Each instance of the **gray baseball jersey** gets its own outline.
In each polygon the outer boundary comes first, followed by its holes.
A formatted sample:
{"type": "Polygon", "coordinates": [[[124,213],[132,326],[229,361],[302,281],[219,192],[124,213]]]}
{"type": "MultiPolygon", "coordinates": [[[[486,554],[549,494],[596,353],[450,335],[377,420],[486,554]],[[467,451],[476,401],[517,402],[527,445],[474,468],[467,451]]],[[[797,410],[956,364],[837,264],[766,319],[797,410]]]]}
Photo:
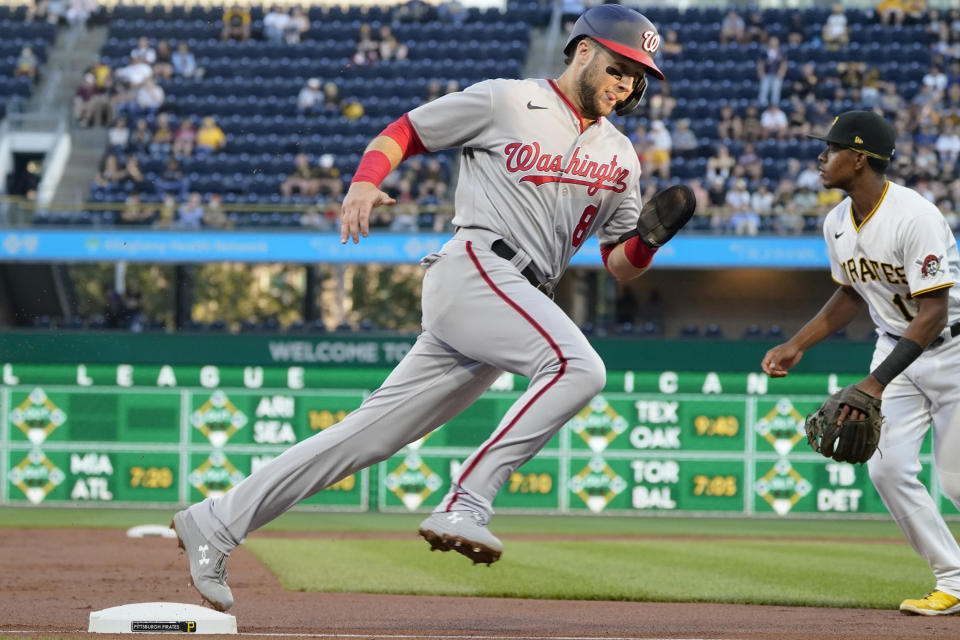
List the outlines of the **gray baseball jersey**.
{"type": "Polygon", "coordinates": [[[416,108],[408,115],[424,146],[432,151],[454,147],[464,148],[456,196],[455,227],[481,227],[497,233],[516,248],[523,248],[544,275],[553,281],[561,275],[584,240],[595,233],[602,244],[615,242],[622,234],[635,228],[640,208],[638,188],[640,162],[629,140],[604,118],[581,132],[580,116],[551,80],[497,80],[485,81],[416,108]]]}
{"type": "Polygon", "coordinates": [[[932,345],[884,390],[882,398],[883,427],[878,453],[868,461],[869,473],[882,500],[916,552],[928,562],[938,582],[935,588],[960,598],[960,549],[923,484],[918,480],[920,447],[932,423],[934,428],[934,455],[940,487],[960,509],[960,338],[951,335],[950,326],[960,320],[960,293],[954,285],[960,280],[960,261],[954,235],[939,210],[915,191],[889,181],[879,202],[858,226],[853,218],[848,197],[828,214],[823,224],[833,278],[841,285],[853,287],[866,302],[878,330],[878,339],[871,366],[872,370],[885,359],[907,327],[918,311],[914,295],[949,287],[948,324],[940,344],[932,345]]]}
{"type": "Polygon", "coordinates": [[[438,511],[467,510],[489,520],[495,495],[514,470],[538,452],[560,428],[605,386],[604,365],[580,330],[544,292],[554,284],[584,241],[596,232],[602,243],[614,243],[620,235],[635,228],[640,208],[638,159],[628,140],[603,118],[583,130],[580,116],[551,80],[490,80],[426,104],[408,114],[413,127],[428,151],[462,146],[463,158],[455,201],[457,234],[438,252],[424,258],[425,271],[422,294],[423,330],[412,349],[377,391],[339,423],[285,451],[221,497],[204,500],[189,509],[199,528],[212,544],[225,554],[244,540],[245,536],[302,500],[345,477],[386,458],[451,419],[478,398],[503,370],[528,377],[531,383],[491,433],[463,463],[438,511]],[[548,282],[535,287],[527,273],[531,260],[548,282]],[[500,240],[509,245],[510,258],[498,249],[500,240]]]}

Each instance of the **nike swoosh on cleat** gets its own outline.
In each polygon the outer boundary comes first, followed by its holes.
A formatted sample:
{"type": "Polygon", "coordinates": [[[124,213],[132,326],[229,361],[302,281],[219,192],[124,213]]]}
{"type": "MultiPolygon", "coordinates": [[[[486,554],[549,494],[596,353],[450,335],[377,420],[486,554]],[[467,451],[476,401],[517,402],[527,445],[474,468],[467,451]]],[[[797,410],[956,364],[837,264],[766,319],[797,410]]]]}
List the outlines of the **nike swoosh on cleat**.
{"type": "Polygon", "coordinates": [[[539,106],[532,104],[532,101],[528,101],[527,105],[526,105],[528,109],[532,110],[539,109],[547,109],[547,107],[539,106]]]}

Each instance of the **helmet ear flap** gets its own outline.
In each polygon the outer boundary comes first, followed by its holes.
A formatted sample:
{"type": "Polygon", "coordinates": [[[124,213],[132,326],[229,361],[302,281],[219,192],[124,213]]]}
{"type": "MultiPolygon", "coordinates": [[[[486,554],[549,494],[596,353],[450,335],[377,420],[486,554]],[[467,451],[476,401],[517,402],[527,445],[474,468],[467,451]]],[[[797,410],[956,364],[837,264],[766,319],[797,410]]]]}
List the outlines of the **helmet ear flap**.
{"type": "Polygon", "coordinates": [[[645,75],[638,80],[632,93],[624,100],[618,103],[615,107],[616,114],[620,116],[625,116],[632,112],[638,105],[640,101],[643,97],[647,88],[647,83],[645,75]]]}

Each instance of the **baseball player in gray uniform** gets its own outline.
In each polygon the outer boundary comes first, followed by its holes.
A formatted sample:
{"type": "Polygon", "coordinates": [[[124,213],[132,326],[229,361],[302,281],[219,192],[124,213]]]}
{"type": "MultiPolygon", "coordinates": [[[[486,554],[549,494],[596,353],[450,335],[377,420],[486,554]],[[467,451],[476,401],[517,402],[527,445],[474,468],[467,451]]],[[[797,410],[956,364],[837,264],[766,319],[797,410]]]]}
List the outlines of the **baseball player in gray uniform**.
{"type": "Polygon", "coordinates": [[[589,236],[597,233],[608,272],[624,281],[645,272],[657,248],[675,234],[693,214],[694,196],[687,187],[669,187],[641,207],[638,179],[641,165],[629,141],[605,117],[615,110],[622,115],[633,110],[646,90],[646,73],[663,78],[653,59],[661,40],[654,25],[641,14],[615,4],[590,8],[578,21],[565,48],[567,67],[558,80],[488,80],[422,105],[391,124],[368,145],[342,206],[341,241],[357,241],[368,233],[371,208],[396,202],[377,185],[409,155],[457,147],[463,152],[455,203],[455,237],[421,262],[426,267],[422,290],[422,331],[411,350],[379,388],[341,422],[289,449],[219,498],[208,499],[176,514],[172,524],[187,555],[195,588],[217,609],[227,610],[234,601],[226,580],[226,557],[252,531],[279,516],[301,500],[370,465],[380,462],[454,417],[477,399],[504,370],[530,378],[529,386],[489,436],[465,462],[444,499],[418,530],[434,549],[457,551],[476,562],[490,564],[500,558],[503,544],[488,530],[493,500],[504,482],[605,386],[605,366],[582,333],[550,297],[572,256],[589,236]]]}
{"type": "MultiPolygon", "coordinates": [[[[787,342],[767,351],[761,368],[772,377],[783,377],[799,361],[805,350],[846,326],[866,306],[876,326],[878,337],[869,374],[855,386],[882,401],[883,424],[878,451],[868,461],[869,474],[885,505],[916,552],[928,562],[936,578],[936,589],[922,598],[903,600],[899,609],[905,614],[940,615],[960,612],[960,549],[929,493],[918,478],[920,446],[933,422],[935,464],[941,489],[960,508],[960,338],[960,292],[953,286],[960,278],[960,260],[954,235],[939,210],[916,191],[888,181],[884,175],[894,150],[895,130],[884,118],[870,111],[851,111],[839,115],[825,137],[812,136],[828,144],[819,157],[821,179],[825,187],[843,189],[849,196],[827,214],[823,227],[833,278],[840,286],[819,313],[787,342]]],[[[845,405],[839,417],[858,419],[860,412],[845,405]]]]}

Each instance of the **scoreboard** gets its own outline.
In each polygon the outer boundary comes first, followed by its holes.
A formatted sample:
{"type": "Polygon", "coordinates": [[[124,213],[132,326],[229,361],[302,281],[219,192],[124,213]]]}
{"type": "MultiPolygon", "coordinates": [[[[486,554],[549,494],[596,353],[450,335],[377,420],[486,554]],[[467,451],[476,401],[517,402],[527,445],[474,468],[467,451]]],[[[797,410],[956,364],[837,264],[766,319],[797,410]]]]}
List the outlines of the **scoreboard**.
{"type": "MultiPolygon", "coordinates": [[[[281,366],[68,365],[0,363],[0,505],[102,505],[177,507],[225,492],[288,447],[338,423],[387,377],[388,369],[281,366]]],[[[605,389],[559,431],[537,456],[513,473],[493,504],[498,511],[583,514],[695,514],[800,517],[807,515],[867,516],[887,513],[869,479],[866,467],[832,462],[812,452],[804,439],[803,420],[835,389],[858,380],[860,376],[810,373],[774,380],[759,373],[611,371],[605,389]]],[[[527,380],[505,373],[478,401],[453,420],[379,464],[351,476],[304,501],[298,508],[346,511],[406,511],[430,509],[439,503],[464,459],[485,440],[526,386],[527,380]]],[[[946,514],[956,513],[950,501],[941,496],[932,467],[930,438],[923,444],[921,478],[946,514]]]]}

